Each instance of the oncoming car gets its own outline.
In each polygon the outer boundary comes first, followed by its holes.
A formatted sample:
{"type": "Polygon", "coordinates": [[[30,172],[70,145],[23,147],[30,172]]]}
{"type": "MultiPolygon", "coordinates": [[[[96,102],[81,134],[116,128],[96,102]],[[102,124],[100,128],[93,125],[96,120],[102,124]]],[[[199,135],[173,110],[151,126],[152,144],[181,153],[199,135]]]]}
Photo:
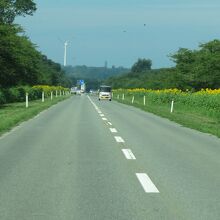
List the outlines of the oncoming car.
{"type": "Polygon", "coordinates": [[[112,99],[112,93],[111,88],[112,87],[103,85],[101,86],[100,86],[99,90],[98,99],[101,100],[107,100],[111,101],[112,99]]]}

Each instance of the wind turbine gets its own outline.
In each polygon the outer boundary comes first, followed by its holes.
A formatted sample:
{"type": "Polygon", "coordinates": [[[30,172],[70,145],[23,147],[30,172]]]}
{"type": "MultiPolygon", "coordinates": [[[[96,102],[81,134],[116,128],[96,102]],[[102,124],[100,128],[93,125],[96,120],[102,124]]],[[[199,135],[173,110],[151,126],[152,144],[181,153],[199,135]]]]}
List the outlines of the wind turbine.
{"type": "MultiPolygon", "coordinates": [[[[70,42],[66,40],[66,41],[61,40],[58,36],[58,40],[63,44],[64,42],[64,57],[63,61],[64,67],[67,65],[67,47],[69,43],[70,42]]],[[[74,37],[70,38],[73,39],[73,38],[74,37]]]]}
{"type": "Polygon", "coordinates": [[[66,66],[67,62],[67,51],[68,41],[65,41],[64,44],[64,68],[66,66]]]}

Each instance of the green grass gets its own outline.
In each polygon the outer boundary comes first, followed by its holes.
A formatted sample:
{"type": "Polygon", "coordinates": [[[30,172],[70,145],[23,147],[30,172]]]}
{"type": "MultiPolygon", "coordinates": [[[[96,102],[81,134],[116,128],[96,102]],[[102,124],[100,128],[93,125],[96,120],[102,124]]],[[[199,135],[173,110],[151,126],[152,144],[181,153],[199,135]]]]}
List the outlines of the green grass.
{"type": "Polygon", "coordinates": [[[71,96],[63,96],[55,98],[51,101],[49,97],[47,100],[46,98],[44,103],[40,100],[33,101],[29,102],[29,107],[27,108],[25,107],[25,103],[16,103],[6,104],[2,106],[0,106],[0,135],[10,130],[14,127],[18,125],[22,122],[27,120],[33,117],[42,111],[58,103],[59,102],[64,100],[70,97],[71,96]]]}
{"type": "Polygon", "coordinates": [[[117,99],[117,97],[115,94],[114,100],[118,101],[122,103],[134,106],[148,112],[150,112],[162,117],[167,118],[180,124],[186,127],[187,127],[198,130],[205,133],[209,133],[214,135],[218,137],[220,137],[220,110],[218,111],[210,111],[204,108],[198,107],[188,106],[178,102],[174,103],[174,109],[173,113],[170,113],[171,103],[170,104],[166,103],[157,103],[147,100],[146,101],[146,105],[144,106],[142,97],[135,97],[135,100],[133,104],[131,103],[132,97],[133,96],[127,94],[125,100],[122,100],[120,95],[120,99],[117,99]]]}

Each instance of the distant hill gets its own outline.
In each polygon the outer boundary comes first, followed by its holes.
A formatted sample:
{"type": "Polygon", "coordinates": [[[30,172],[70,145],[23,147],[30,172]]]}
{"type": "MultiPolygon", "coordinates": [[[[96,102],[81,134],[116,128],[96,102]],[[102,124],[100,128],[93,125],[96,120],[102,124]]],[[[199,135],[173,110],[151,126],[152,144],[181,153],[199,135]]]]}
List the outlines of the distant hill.
{"type": "Polygon", "coordinates": [[[67,76],[76,78],[77,79],[89,79],[101,81],[113,76],[116,76],[124,74],[129,72],[131,70],[123,67],[115,67],[113,66],[112,68],[102,67],[88,67],[84,65],[82,66],[69,66],[63,67],[63,69],[66,73],[67,76]]]}
{"type": "Polygon", "coordinates": [[[87,92],[91,89],[93,90],[97,90],[102,83],[107,79],[111,77],[121,76],[131,71],[129,69],[121,67],[114,67],[110,68],[104,67],[88,67],[84,65],[82,66],[71,66],[61,67],[64,71],[66,76],[71,80],[72,84],[72,86],[76,86],[77,80],[81,79],[85,80],[87,92]]]}

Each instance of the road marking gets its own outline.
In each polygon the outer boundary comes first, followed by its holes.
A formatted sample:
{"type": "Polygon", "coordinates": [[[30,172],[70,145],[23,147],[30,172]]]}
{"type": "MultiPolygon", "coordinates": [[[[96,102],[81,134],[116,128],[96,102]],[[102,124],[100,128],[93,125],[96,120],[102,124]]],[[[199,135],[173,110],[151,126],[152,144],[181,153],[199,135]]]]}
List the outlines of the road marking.
{"type": "Polygon", "coordinates": [[[100,114],[101,117],[104,117],[104,114],[100,114]]]}
{"type": "Polygon", "coordinates": [[[149,177],[146,173],[136,173],[136,175],[143,188],[146,193],[159,193],[159,191],[153,183],[149,177]]]}
{"type": "Polygon", "coordinates": [[[123,137],[117,136],[113,137],[117,140],[115,141],[119,143],[124,143],[125,141],[121,138],[123,137]]]}
{"type": "Polygon", "coordinates": [[[110,122],[107,123],[110,125],[112,125],[112,123],[110,122]]]}
{"type": "Polygon", "coordinates": [[[117,133],[117,130],[114,128],[110,128],[110,131],[113,133],[117,133]]]}
{"type": "Polygon", "coordinates": [[[102,112],[100,111],[97,112],[100,114],[102,114],[102,112]]]}
{"type": "Polygon", "coordinates": [[[107,118],[102,118],[102,120],[107,121],[107,118]]]}
{"type": "Polygon", "coordinates": [[[130,160],[136,160],[136,158],[130,149],[122,149],[122,151],[127,159],[130,160]]]}

